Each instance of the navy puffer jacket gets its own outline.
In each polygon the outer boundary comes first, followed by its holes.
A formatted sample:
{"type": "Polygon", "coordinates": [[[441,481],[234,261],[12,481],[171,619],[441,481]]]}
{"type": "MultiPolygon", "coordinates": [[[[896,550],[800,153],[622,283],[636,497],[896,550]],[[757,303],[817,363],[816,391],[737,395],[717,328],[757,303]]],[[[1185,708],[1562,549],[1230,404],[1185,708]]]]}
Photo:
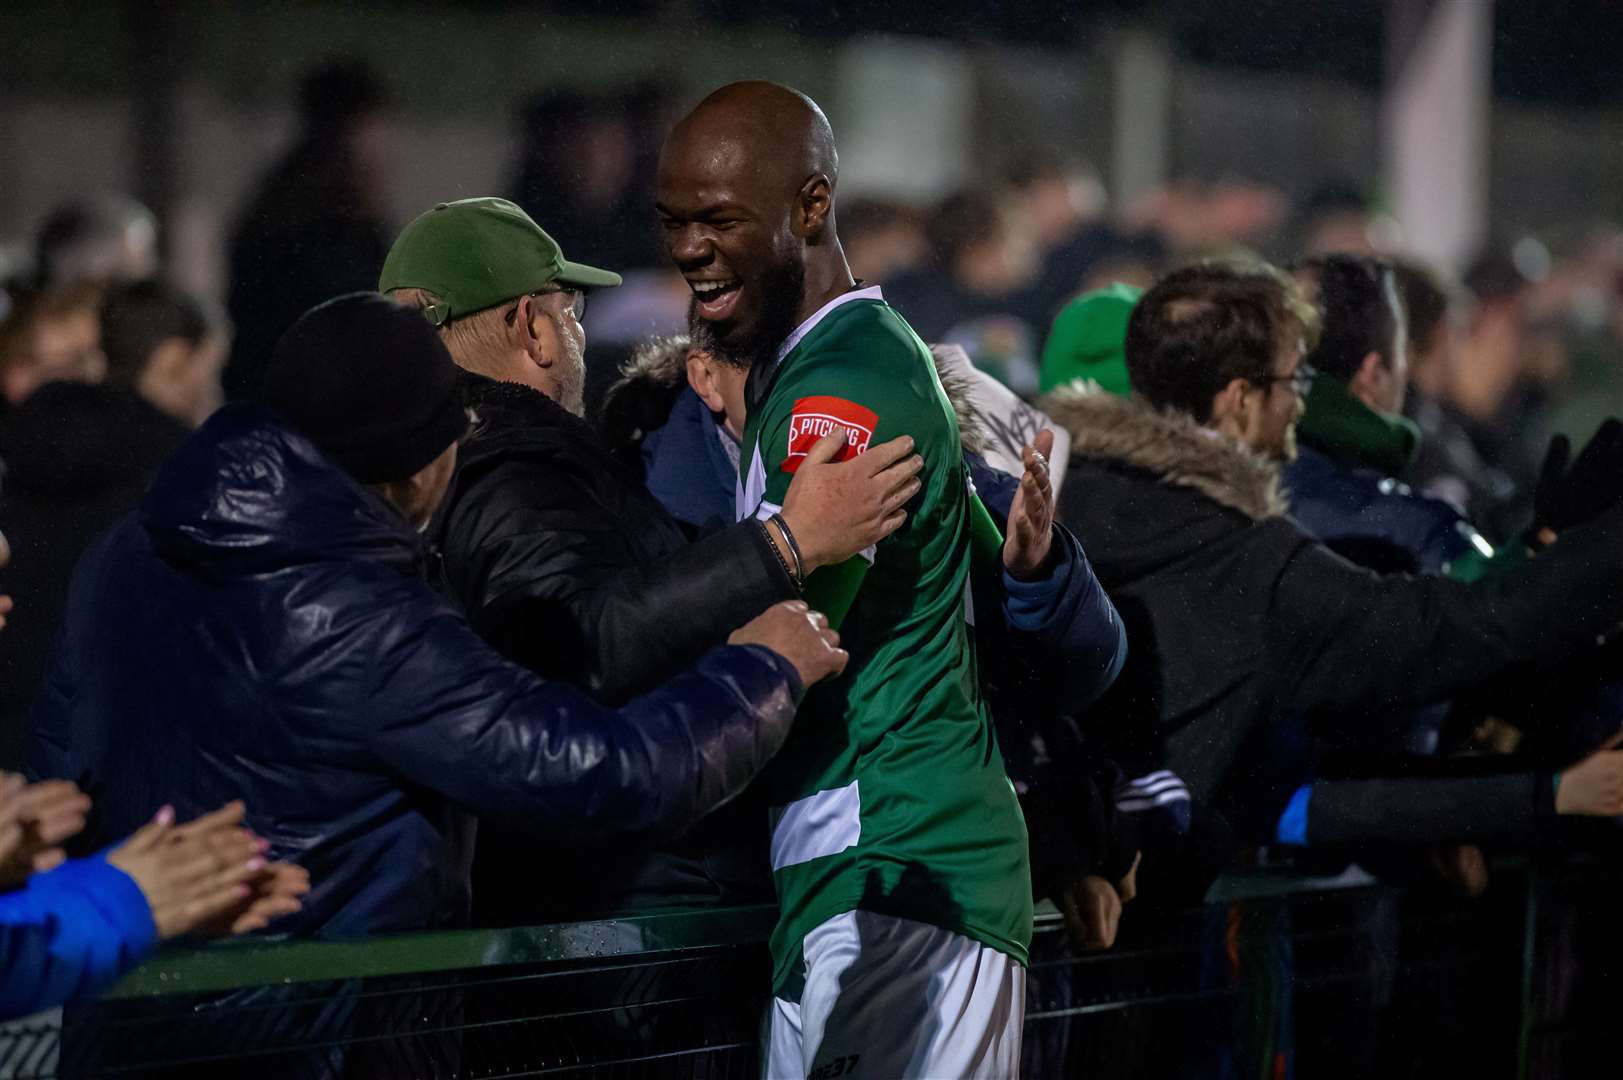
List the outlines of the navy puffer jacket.
{"type": "Polygon", "coordinates": [[[1444,572],[1449,564],[1471,550],[1474,531],[1452,507],[1438,499],[1412,492],[1407,486],[1370,469],[1342,462],[1305,443],[1284,474],[1293,518],[1315,537],[1352,560],[1384,572],[1444,572]]]}
{"type": "Polygon", "coordinates": [[[250,826],[272,842],[271,856],[307,866],[314,886],[304,910],[276,930],[339,936],[455,925],[467,919],[474,814],[534,832],[538,861],[553,847],[674,833],[737,793],[783,743],[800,686],[789,663],[763,647],[720,647],[655,692],[614,711],[500,659],[426,585],[421,540],[389,506],[341,472],[310,443],[254,407],[231,406],[217,414],[164,465],[141,509],[93,546],[75,574],[65,625],[33,718],[29,767],[34,776],[73,778],[92,796],[96,811],[83,843],[94,848],[126,835],[170,802],[184,819],[238,797],[247,800],[250,826]]]}

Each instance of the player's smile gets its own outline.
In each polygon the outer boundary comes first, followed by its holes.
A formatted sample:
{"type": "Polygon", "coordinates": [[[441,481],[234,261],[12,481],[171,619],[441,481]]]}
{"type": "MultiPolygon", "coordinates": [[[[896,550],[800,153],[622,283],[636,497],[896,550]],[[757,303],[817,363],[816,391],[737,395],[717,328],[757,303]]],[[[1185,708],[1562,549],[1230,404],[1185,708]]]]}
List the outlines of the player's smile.
{"type": "Polygon", "coordinates": [[[742,283],[736,278],[688,277],[687,281],[693,293],[698,314],[707,321],[722,322],[731,318],[735,311],[742,291],[742,283]]]}

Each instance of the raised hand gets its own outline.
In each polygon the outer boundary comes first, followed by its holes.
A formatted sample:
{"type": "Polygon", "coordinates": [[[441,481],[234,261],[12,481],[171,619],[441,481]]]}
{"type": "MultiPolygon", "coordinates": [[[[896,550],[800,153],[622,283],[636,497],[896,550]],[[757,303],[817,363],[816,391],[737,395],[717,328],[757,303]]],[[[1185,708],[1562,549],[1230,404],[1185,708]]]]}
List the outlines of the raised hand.
{"type": "Polygon", "coordinates": [[[801,601],[786,601],[773,606],[729,636],[729,644],[753,644],[766,646],[785,658],[796,668],[804,688],[843,671],[849,659],[848,654],[839,647],[839,634],[829,627],[826,617],[801,601]]]}
{"type": "Polygon", "coordinates": [[[1045,570],[1051,549],[1055,511],[1053,491],[1047,462],[1053,448],[1054,438],[1052,430],[1044,429],[1023,452],[1024,471],[1010,511],[1004,548],[1004,565],[1016,580],[1029,580],[1040,576],[1045,570]]]}
{"type": "Polygon", "coordinates": [[[782,516],[797,540],[806,574],[820,567],[843,562],[895,532],[907,518],[903,508],[921,489],[922,458],[913,453],[914,439],[905,435],[873,447],[844,463],[834,460],[848,446],[849,430],[838,425],[815,443],[799,466],[785,496],[782,516]]]}
{"type": "Polygon", "coordinates": [[[83,829],[91,801],[71,782],[59,780],[30,784],[20,775],[0,772],[0,890],[21,886],[32,873],[48,871],[64,861],[65,855],[60,845],[83,829]]]}

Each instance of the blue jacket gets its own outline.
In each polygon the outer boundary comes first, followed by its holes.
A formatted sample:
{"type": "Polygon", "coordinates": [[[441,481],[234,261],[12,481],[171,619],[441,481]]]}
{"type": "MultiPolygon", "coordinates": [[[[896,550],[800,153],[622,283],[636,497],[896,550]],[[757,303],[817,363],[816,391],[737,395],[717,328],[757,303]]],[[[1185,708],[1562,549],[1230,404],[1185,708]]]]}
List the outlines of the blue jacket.
{"type": "Polygon", "coordinates": [[[162,467],[141,509],[92,547],[76,572],[61,638],[33,717],[29,770],[36,776],[73,778],[95,801],[87,842],[100,845],[130,833],[167,801],[186,819],[239,796],[247,801],[250,826],[272,842],[271,857],[305,865],[314,884],[303,911],[278,929],[338,936],[456,925],[468,917],[468,869],[476,813],[536,835],[538,849],[675,833],[738,792],[783,742],[791,721],[799,681],[786,660],[760,647],[718,647],[666,685],[616,711],[500,659],[425,583],[422,540],[393,509],[329,462],[311,443],[251,406],[232,406],[217,413],[162,467]]]}
{"type": "Polygon", "coordinates": [[[70,861],[49,872],[32,876],[24,887],[0,896],[0,1021],[91,998],[150,953],[156,942],[156,930],[147,901],[133,880],[99,856],[70,861]]]}
{"type": "Polygon", "coordinates": [[[683,386],[664,425],[648,432],[640,446],[647,488],[672,516],[698,529],[734,521],[735,485],[739,469],[736,443],[731,454],[722,440],[731,440],[724,427],[717,423],[707,406],[690,387],[683,386]]]}
{"type": "Polygon", "coordinates": [[[1440,572],[1471,549],[1471,529],[1451,506],[1437,499],[1412,492],[1407,486],[1373,469],[1339,461],[1305,442],[1284,475],[1293,517],[1311,534],[1354,561],[1388,572],[1440,572]]]}

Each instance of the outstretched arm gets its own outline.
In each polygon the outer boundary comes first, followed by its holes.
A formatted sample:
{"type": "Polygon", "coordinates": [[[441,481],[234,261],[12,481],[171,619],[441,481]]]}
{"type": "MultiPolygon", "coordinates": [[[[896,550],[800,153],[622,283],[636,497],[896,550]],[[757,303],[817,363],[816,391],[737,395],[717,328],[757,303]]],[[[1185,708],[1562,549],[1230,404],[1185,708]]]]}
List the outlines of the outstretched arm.
{"type": "MultiPolygon", "coordinates": [[[[409,779],[514,828],[584,842],[615,836],[676,833],[739,792],[777,750],[788,733],[803,680],[781,651],[794,646],[728,645],[711,650],[689,671],[615,711],[562,682],[546,682],[497,656],[453,613],[430,601],[419,584],[402,580],[401,589],[414,587],[424,595],[398,606],[416,617],[381,620],[363,630],[374,636],[370,669],[377,674],[366,695],[353,702],[360,736],[383,764],[409,779]]],[[[806,681],[815,681],[837,669],[836,644],[802,614],[802,636],[817,636],[806,681]]]]}

